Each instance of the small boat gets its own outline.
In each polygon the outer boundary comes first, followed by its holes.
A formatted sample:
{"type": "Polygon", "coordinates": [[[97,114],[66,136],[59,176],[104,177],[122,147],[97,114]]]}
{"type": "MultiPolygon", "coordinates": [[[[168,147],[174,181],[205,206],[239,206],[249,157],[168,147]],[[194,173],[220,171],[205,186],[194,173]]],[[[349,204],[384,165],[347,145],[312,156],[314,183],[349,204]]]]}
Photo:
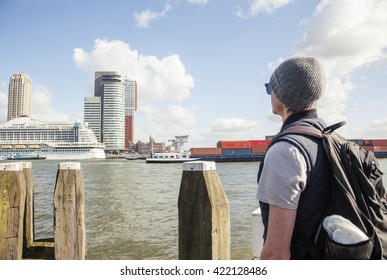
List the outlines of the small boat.
{"type": "Polygon", "coordinates": [[[42,156],[36,155],[23,155],[17,154],[15,155],[10,155],[6,157],[6,160],[44,160],[47,158],[42,156]]]}
{"type": "Polygon", "coordinates": [[[127,160],[136,160],[140,159],[138,155],[134,154],[130,155],[129,155],[124,158],[127,160]]]}

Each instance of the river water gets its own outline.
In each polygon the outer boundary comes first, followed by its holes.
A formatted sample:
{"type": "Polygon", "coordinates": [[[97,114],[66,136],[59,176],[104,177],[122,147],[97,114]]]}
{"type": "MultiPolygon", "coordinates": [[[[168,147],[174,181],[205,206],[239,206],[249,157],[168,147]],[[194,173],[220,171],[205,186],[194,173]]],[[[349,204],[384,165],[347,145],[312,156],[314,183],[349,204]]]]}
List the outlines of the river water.
{"type": "MultiPolygon", "coordinates": [[[[178,209],[177,205],[182,172],[182,164],[147,164],[143,161],[130,161],[121,159],[111,160],[93,160],[80,162],[84,174],[85,186],[87,242],[87,259],[102,260],[134,260],[151,259],[172,260],[178,258],[178,209]]],[[[217,163],[216,168],[230,203],[231,225],[231,259],[238,260],[247,260],[252,259],[252,213],[259,205],[255,198],[256,190],[256,179],[259,163],[254,161],[249,163],[217,163]]],[[[37,239],[53,237],[53,197],[58,161],[33,161],[32,167],[35,195],[35,235],[37,239]]],[[[382,159],[380,163],[382,169],[387,175],[387,159],[382,159]]],[[[387,176],[384,175],[385,187],[387,183],[387,176]]]]}

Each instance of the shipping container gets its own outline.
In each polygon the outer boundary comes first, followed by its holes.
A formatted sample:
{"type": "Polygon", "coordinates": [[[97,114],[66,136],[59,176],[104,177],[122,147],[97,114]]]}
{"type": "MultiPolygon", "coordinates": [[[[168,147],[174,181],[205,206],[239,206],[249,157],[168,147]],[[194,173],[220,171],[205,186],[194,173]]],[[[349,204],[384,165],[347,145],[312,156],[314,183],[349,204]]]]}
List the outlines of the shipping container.
{"type": "Polygon", "coordinates": [[[360,146],[364,145],[364,140],[362,139],[347,139],[350,141],[360,146]]]}
{"type": "Polygon", "coordinates": [[[263,146],[267,146],[269,145],[271,141],[269,140],[249,140],[251,144],[252,147],[263,146]]]}
{"type": "Polygon", "coordinates": [[[252,150],[251,153],[254,154],[265,154],[267,151],[268,147],[266,146],[253,146],[251,150],[252,150]]]}
{"type": "Polygon", "coordinates": [[[236,156],[247,155],[251,155],[251,148],[237,148],[233,149],[222,149],[222,155],[225,156],[236,156]]]}
{"type": "Polygon", "coordinates": [[[231,149],[246,148],[250,149],[251,147],[251,142],[247,140],[237,140],[233,141],[220,141],[217,143],[217,147],[219,148],[226,149],[231,149]]]}
{"type": "Polygon", "coordinates": [[[387,139],[376,139],[372,140],[373,144],[372,142],[373,146],[387,146],[387,139]]]}
{"type": "Polygon", "coordinates": [[[363,145],[366,146],[373,146],[373,140],[370,140],[366,139],[364,140],[363,141],[363,145]]]}
{"type": "Polygon", "coordinates": [[[387,145],[385,146],[371,146],[373,147],[373,151],[376,152],[387,152],[387,145]]]}
{"type": "Polygon", "coordinates": [[[362,148],[369,151],[378,152],[387,152],[387,145],[385,146],[361,146],[361,148],[362,148]]]}
{"type": "Polygon", "coordinates": [[[364,141],[363,145],[368,146],[387,146],[387,139],[367,139],[369,140],[364,140],[364,141]]]}
{"type": "Polygon", "coordinates": [[[211,147],[204,147],[202,148],[191,148],[191,155],[194,156],[215,155],[220,155],[222,154],[222,150],[221,148],[211,147]]]}

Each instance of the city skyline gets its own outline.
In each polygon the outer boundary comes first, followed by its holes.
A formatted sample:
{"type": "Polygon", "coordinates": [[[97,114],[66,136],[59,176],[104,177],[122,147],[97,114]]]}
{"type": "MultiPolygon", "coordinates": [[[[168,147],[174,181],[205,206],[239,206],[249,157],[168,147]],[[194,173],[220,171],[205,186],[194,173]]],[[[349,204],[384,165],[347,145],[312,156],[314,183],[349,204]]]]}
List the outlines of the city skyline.
{"type": "Polygon", "coordinates": [[[6,114],[9,77],[18,72],[29,73],[33,83],[33,107],[32,116],[38,119],[63,120],[71,122],[78,118],[83,119],[83,99],[93,96],[94,71],[119,71],[123,78],[137,81],[138,93],[138,108],[136,114],[135,141],[146,141],[151,134],[159,143],[179,135],[190,135],[190,146],[197,147],[215,146],[218,140],[249,139],[262,139],[277,132],[282,121],[271,113],[270,98],[265,94],[264,83],[268,81],[273,70],[283,60],[294,55],[312,55],[320,58],[327,72],[327,92],[318,105],[320,115],[329,124],[344,120],[348,123],[339,131],[348,138],[387,138],[387,118],[385,112],[387,108],[386,82],[387,68],[387,34],[383,31],[387,28],[386,1],[360,0],[317,1],[297,0],[273,1],[253,0],[223,1],[211,0],[131,1],[117,0],[113,6],[99,0],[91,1],[57,0],[50,1],[5,0],[0,3],[0,42],[2,49],[0,56],[0,123],[6,122],[6,114]]]}

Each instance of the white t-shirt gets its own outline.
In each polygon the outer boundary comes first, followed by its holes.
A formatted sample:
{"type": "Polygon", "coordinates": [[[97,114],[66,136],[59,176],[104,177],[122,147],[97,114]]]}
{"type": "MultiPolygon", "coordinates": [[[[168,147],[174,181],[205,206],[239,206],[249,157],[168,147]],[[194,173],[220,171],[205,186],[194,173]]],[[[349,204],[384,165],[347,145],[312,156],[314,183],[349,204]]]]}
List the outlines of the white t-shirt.
{"type": "Polygon", "coordinates": [[[266,154],[264,161],[264,165],[258,186],[257,195],[257,199],[263,202],[283,208],[288,209],[297,209],[301,193],[305,187],[307,179],[307,168],[305,160],[303,156],[296,147],[287,142],[282,141],[273,145],[266,154]]]}

